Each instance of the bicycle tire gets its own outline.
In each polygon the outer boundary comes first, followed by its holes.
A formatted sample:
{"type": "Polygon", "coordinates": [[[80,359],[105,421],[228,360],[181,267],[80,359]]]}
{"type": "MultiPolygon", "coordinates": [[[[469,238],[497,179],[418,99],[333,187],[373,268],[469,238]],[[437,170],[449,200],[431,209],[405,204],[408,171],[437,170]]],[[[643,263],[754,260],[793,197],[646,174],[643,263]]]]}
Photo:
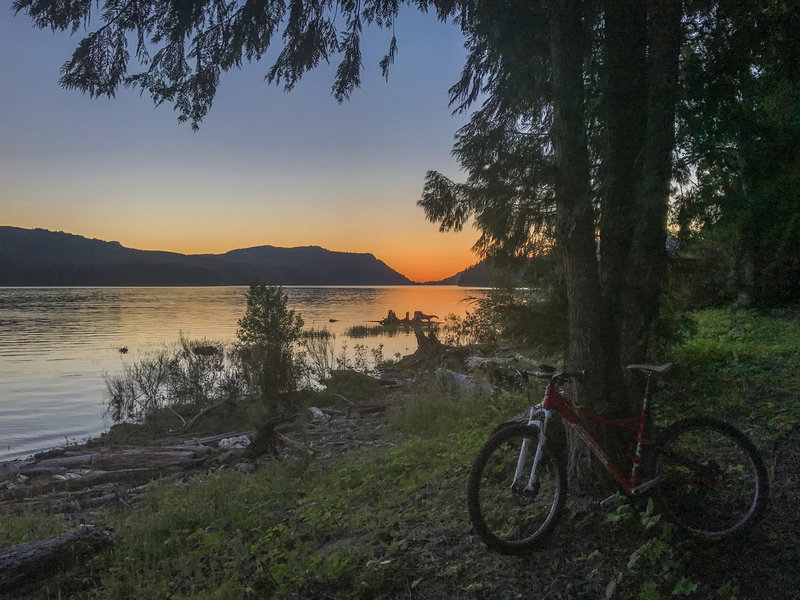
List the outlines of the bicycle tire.
{"type": "Polygon", "coordinates": [[[665,429],[656,444],[654,459],[654,476],[663,478],[663,482],[654,488],[653,496],[664,516],[681,530],[707,539],[718,539],[742,532],[762,515],[768,500],[769,488],[767,474],[762,458],[750,440],[736,428],[726,422],[711,418],[700,417],[678,421],[665,429]]]}
{"type": "Polygon", "coordinates": [[[509,425],[502,428],[489,438],[474,459],[467,488],[467,495],[469,514],[475,530],[488,547],[505,554],[521,554],[541,544],[556,524],[565,501],[567,491],[566,470],[562,462],[547,444],[543,447],[544,452],[537,471],[538,486],[536,492],[528,493],[522,488],[527,483],[540,429],[529,425],[509,425]],[[526,464],[524,482],[513,482],[522,443],[525,438],[529,438],[531,451],[526,464]]]}

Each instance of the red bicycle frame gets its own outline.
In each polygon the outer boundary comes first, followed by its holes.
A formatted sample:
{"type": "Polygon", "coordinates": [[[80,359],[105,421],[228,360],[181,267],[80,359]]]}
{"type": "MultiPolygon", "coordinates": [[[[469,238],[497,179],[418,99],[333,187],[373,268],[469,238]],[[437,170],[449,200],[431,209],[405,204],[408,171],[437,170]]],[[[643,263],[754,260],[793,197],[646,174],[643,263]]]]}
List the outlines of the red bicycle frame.
{"type": "Polygon", "coordinates": [[[564,421],[586,445],[627,494],[634,494],[641,493],[656,483],[652,480],[642,481],[637,474],[641,460],[642,446],[651,445],[651,441],[645,438],[645,428],[647,420],[647,405],[649,393],[649,378],[648,376],[641,414],[635,417],[613,420],[607,419],[593,410],[585,407],[579,407],[580,412],[601,427],[614,426],[633,431],[637,433],[637,445],[633,456],[630,478],[627,479],[593,435],[583,426],[573,409],[570,400],[563,396],[551,385],[547,386],[542,406],[546,411],[555,410],[561,415],[564,421]]]}

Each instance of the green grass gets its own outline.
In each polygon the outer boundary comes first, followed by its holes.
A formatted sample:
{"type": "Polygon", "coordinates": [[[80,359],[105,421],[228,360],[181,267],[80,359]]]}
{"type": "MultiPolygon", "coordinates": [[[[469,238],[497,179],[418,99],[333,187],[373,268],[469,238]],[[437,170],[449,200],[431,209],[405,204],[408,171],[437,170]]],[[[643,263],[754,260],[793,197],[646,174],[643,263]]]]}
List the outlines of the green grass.
{"type": "Polygon", "coordinates": [[[32,540],[44,538],[60,534],[68,530],[63,514],[50,514],[44,513],[20,506],[7,506],[0,513],[0,548],[32,540]]]}
{"type": "MultiPolygon", "coordinates": [[[[248,476],[224,467],[178,485],[162,481],[129,510],[103,512],[97,518],[115,530],[116,545],[92,560],[81,577],[86,584],[73,598],[199,599],[296,598],[552,598],[556,599],[663,598],[789,600],[792,591],[800,588],[797,476],[797,438],[800,330],[795,313],[764,315],[752,312],[716,310],[697,313],[697,332],[663,358],[678,363],[656,400],[663,418],[677,412],[702,412],[732,416],[754,433],[772,471],[773,506],[763,523],[741,540],[721,546],[681,539],[647,507],[595,510],[580,502],[571,504],[550,545],[524,558],[511,558],[488,552],[469,528],[465,505],[465,488],[470,462],[493,425],[521,411],[528,402],[523,391],[496,396],[460,395],[424,378],[397,397],[388,416],[390,447],[363,449],[332,460],[289,460],[267,463],[248,476]]],[[[55,533],[67,527],[61,516],[14,515],[7,508],[0,516],[0,543],[10,544],[55,533]]],[[[340,375],[335,388],[354,397],[367,380],[340,375]]]]}
{"type": "Polygon", "coordinates": [[[659,401],[669,416],[685,410],[715,415],[747,424],[758,437],[786,437],[800,421],[800,315],[796,309],[765,314],[754,311],[717,309],[695,312],[696,331],[681,345],[671,350],[669,358],[678,366],[677,373],[666,378],[665,391],[659,401]]]}
{"type": "Polygon", "coordinates": [[[113,549],[96,560],[93,567],[103,581],[99,597],[185,598],[314,597],[323,590],[345,589],[368,598],[396,585],[394,561],[400,557],[403,540],[416,532],[438,529],[463,529],[463,488],[467,465],[481,438],[466,435],[463,429],[449,436],[433,439],[407,438],[393,448],[354,452],[332,465],[328,461],[292,462],[269,466],[248,477],[226,469],[180,487],[164,483],[154,489],[132,512],[106,515],[120,542],[113,549]]]}

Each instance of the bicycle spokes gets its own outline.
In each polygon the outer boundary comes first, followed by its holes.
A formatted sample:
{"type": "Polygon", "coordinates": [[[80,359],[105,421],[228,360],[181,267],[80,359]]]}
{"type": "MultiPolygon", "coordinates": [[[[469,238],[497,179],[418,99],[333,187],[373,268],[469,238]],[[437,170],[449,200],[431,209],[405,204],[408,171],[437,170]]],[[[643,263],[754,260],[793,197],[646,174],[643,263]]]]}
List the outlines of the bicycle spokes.
{"type": "Polygon", "coordinates": [[[660,447],[655,469],[662,480],[656,488],[656,495],[668,517],[682,527],[708,537],[721,537],[743,526],[752,516],[760,502],[761,485],[760,461],[743,436],[725,424],[705,421],[677,429],[660,447]]]}
{"type": "Polygon", "coordinates": [[[538,440],[536,427],[516,426],[502,431],[488,441],[477,458],[470,481],[468,492],[471,516],[482,537],[496,549],[506,552],[515,552],[533,544],[553,526],[565,494],[565,481],[559,464],[546,448],[542,450],[534,485],[530,487],[530,477],[538,440]]]}

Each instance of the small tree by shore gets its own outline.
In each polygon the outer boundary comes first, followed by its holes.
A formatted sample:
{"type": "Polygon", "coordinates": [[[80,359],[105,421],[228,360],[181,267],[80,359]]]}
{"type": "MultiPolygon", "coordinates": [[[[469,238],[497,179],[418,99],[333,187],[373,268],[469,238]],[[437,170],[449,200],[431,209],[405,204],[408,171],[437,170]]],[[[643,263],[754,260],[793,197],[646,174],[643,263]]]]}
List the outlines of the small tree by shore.
{"type": "Polygon", "coordinates": [[[182,336],[178,347],[164,349],[125,365],[121,373],[105,375],[107,389],[106,404],[107,415],[116,423],[129,422],[140,423],[163,411],[176,415],[186,426],[194,421],[194,417],[226,401],[235,401],[248,396],[261,399],[270,413],[279,411],[281,393],[297,390],[301,369],[294,347],[301,336],[303,321],[299,314],[287,307],[287,297],[281,288],[254,279],[248,288],[246,314],[238,321],[237,342],[234,346],[206,340],[188,340],[182,336]]]}
{"type": "Polygon", "coordinates": [[[281,392],[293,391],[297,387],[299,370],[295,356],[293,346],[300,338],[304,321],[298,313],[288,308],[288,299],[282,288],[254,279],[250,283],[246,298],[247,302],[245,315],[238,322],[237,336],[239,349],[251,391],[260,395],[266,399],[275,397],[281,392]]]}

